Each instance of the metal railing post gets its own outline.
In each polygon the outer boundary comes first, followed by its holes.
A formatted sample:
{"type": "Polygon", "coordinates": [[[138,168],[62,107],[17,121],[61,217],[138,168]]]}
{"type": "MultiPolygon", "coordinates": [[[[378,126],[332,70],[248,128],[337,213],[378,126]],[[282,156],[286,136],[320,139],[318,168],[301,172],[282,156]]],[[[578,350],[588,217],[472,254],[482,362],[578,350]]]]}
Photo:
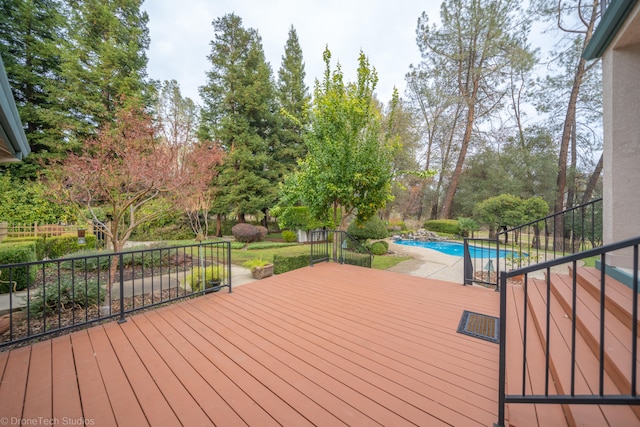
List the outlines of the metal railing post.
{"type": "Polygon", "coordinates": [[[123,253],[119,253],[119,279],[120,301],[120,317],[118,323],[126,322],[124,305],[124,257],[123,253]]]}
{"type": "Polygon", "coordinates": [[[505,394],[506,366],[506,306],[507,300],[506,279],[506,274],[503,273],[499,278],[500,286],[503,290],[500,295],[500,322],[499,329],[500,333],[499,352],[499,362],[498,407],[498,420],[493,426],[500,427],[504,426],[505,412],[505,394]]]}
{"type": "Polygon", "coordinates": [[[466,237],[464,240],[464,247],[463,252],[464,258],[463,262],[464,270],[463,284],[464,286],[473,284],[473,264],[471,260],[469,249],[469,243],[466,237]]]}
{"type": "Polygon", "coordinates": [[[228,293],[232,293],[232,284],[231,263],[231,249],[230,242],[226,242],[227,262],[227,271],[229,283],[228,281],[229,290],[228,293]]]}

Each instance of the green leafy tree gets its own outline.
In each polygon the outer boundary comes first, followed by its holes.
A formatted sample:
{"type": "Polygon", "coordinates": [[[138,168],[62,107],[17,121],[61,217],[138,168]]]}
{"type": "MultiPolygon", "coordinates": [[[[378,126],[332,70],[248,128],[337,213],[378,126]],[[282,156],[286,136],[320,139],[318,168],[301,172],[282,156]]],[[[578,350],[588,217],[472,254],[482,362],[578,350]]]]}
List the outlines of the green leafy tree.
{"type": "Polygon", "coordinates": [[[271,155],[277,143],[278,120],[275,111],[275,93],[270,67],[265,60],[261,39],[256,30],[243,28],[241,18],[234,14],[229,14],[213,21],[214,37],[211,43],[211,53],[208,57],[213,67],[207,72],[207,84],[199,89],[204,103],[201,116],[200,137],[209,138],[220,142],[227,153],[224,164],[220,170],[216,203],[213,209],[217,214],[236,213],[240,222],[245,222],[245,214],[264,214],[275,202],[279,171],[271,155]]]}
{"type": "Polygon", "coordinates": [[[491,197],[506,193],[516,195],[525,199],[539,196],[552,205],[555,195],[555,185],[557,154],[554,149],[554,144],[548,132],[544,129],[537,127],[532,127],[524,130],[523,139],[517,138],[508,138],[498,151],[494,146],[489,145],[467,160],[460,182],[458,192],[456,197],[458,210],[465,215],[471,215],[476,204],[491,197]]]}
{"type": "Polygon", "coordinates": [[[62,123],[64,109],[58,99],[53,95],[60,84],[61,62],[61,47],[64,22],[60,2],[55,0],[3,0],[0,4],[0,51],[11,87],[31,150],[31,155],[21,163],[2,165],[3,169],[11,170],[14,177],[35,179],[40,168],[39,160],[66,150],[64,142],[64,127],[62,123]]]}
{"type": "Polygon", "coordinates": [[[38,182],[34,182],[14,178],[10,173],[0,174],[0,221],[22,225],[35,224],[51,224],[75,222],[76,216],[73,207],[53,202],[48,196],[45,184],[38,182]]]}
{"type": "Polygon", "coordinates": [[[385,219],[389,219],[392,211],[400,212],[403,220],[411,215],[419,215],[423,202],[422,191],[425,182],[432,179],[415,173],[423,169],[417,160],[420,147],[419,143],[420,137],[416,116],[406,103],[398,97],[398,92],[394,89],[391,101],[385,110],[382,119],[382,129],[387,140],[395,146],[392,164],[393,177],[392,186],[393,201],[387,204],[384,214],[385,219]]]}
{"type": "Polygon", "coordinates": [[[309,208],[312,214],[319,219],[331,219],[341,230],[345,230],[351,215],[356,213],[358,221],[366,221],[391,200],[392,161],[393,147],[382,137],[380,113],[374,102],[373,94],[377,83],[377,74],[364,54],[360,52],[356,83],[345,84],[340,65],[332,72],[330,63],[331,53],[327,48],[323,55],[326,66],[322,82],[316,81],[314,101],[311,117],[311,131],[305,136],[309,152],[298,170],[287,182],[286,189],[290,194],[288,200],[297,200],[309,208]]]}
{"type": "Polygon", "coordinates": [[[476,207],[474,215],[481,223],[489,226],[490,234],[490,238],[495,238],[495,234],[496,230],[501,228],[505,229],[525,223],[525,216],[523,210],[523,202],[520,197],[509,194],[501,194],[501,195],[489,198],[479,203],[476,207]]]}
{"type": "Polygon", "coordinates": [[[298,159],[304,158],[307,150],[303,139],[303,135],[309,122],[310,98],[308,88],[304,82],[306,74],[302,51],[295,28],[291,26],[286,44],[281,67],[278,72],[277,94],[282,122],[279,142],[273,155],[275,160],[283,169],[284,173],[290,172],[296,167],[298,159]]]}

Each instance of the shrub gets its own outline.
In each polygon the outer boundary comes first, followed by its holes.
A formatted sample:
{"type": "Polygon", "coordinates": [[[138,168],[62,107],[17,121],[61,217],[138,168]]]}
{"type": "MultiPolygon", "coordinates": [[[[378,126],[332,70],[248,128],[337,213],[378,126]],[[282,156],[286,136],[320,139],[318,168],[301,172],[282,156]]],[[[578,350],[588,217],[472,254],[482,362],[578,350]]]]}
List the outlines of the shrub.
{"type": "Polygon", "coordinates": [[[441,220],[429,220],[424,223],[424,228],[427,230],[439,233],[443,233],[453,235],[460,234],[460,229],[457,220],[452,220],[445,219],[441,220]]]}
{"type": "Polygon", "coordinates": [[[12,243],[31,242],[35,242],[36,254],[37,260],[41,260],[45,257],[45,252],[44,237],[31,236],[29,237],[9,237],[5,238],[2,242],[4,244],[12,243]]]}
{"type": "Polygon", "coordinates": [[[219,265],[212,265],[207,267],[205,267],[203,271],[200,267],[194,267],[185,279],[185,285],[189,286],[193,292],[199,292],[211,286],[207,286],[209,282],[220,281],[226,277],[226,273],[223,266],[219,265]],[[204,276],[204,283],[203,280],[203,274],[204,276]]]}
{"type": "MultiPolygon", "coordinates": [[[[0,245],[0,264],[13,264],[31,262],[36,261],[36,242],[18,242],[16,243],[4,244],[0,245]]],[[[36,268],[32,266],[22,266],[9,269],[0,269],[0,280],[5,281],[10,281],[15,282],[15,290],[20,290],[24,289],[30,284],[34,283],[36,276],[36,268]]],[[[0,285],[0,293],[7,293],[10,289],[10,284],[2,282],[0,285]]]]}
{"type": "Polygon", "coordinates": [[[282,236],[285,241],[285,242],[292,243],[297,242],[297,234],[294,232],[290,230],[285,230],[282,232],[282,236]]]}
{"type": "Polygon", "coordinates": [[[474,232],[479,230],[479,226],[476,221],[470,218],[464,218],[460,217],[462,218],[458,218],[458,225],[460,232],[461,236],[467,237],[474,232]]]}
{"type": "Polygon", "coordinates": [[[260,233],[261,237],[260,240],[262,240],[267,236],[269,232],[268,228],[264,227],[265,226],[257,225],[259,226],[255,226],[256,230],[260,233]]]}
{"type": "Polygon", "coordinates": [[[353,221],[349,226],[347,232],[358,240],[375,239],[383,239],[389,236],[385,223],[375,214],[374,216],[362,224],[357,224],[357,221],[353,221]]]}
{"type": "Polygon", "coordinates": [[[369,249],[370,251],[373,255],[384,255],[386,254],[388,250],[387,248],[382,241],[379,241],[372,244],[369,249]]]}
{"type": "Polygon", "coordinates": [[[243,264],[244,267],[249,269],[253,271],[253,269],[257,267],[262,267],[272,263],[261,258],[258,259],[254,259],[246,261],[243,264]]]}
{"type": "Polygon", "coordinates": [[[262,236],[259,230],[254,226],[250,224],[246,223],[239,223],[234,225],[232,229],[232,233],[235,239],[240,242],[249,243],[259,241],[261,240],[262,236]]]}
{"type": "Polygon", "coordinates": [[[30,312],[33,317],[41,316],[44,312],[48,315],[75,308],[82,308],[100,305],[105,300],[106,292],[104,285],[98,285],[97,279],[89,279],[85,281],[74,280],[73,277],[67,276],[60,279],[59,289],[57,282],[47,284],[44,289],[40,288],[35,292],[30,303],[30,312]]]}
{"type": "Polygon", "coordinates": [[[49,258],[54,259],[62,257],[62,256],[83,250],[96,248],[97,239],[95,235],[85,235],[85,245],[79,245],[77,235],[64,235],[62,236],[55,236],[49,237],[44,240],[44,255],[49,258]]]}
{"type": "Polygon", "coordinates": [[[278,255],[274,255],[274,274],[279,274],[283,273],[300,268],[302,268],[310,265],[311,260],[310,255],[306,254],[305,255],[291,256],[287,257],[278,255]]]}

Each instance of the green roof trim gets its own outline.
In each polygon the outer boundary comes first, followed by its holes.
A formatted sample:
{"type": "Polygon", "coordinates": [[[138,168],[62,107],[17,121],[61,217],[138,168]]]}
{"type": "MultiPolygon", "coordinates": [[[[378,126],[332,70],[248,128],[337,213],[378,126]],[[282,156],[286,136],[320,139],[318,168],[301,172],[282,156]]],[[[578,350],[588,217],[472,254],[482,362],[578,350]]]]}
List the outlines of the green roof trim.
{"type": "Polygon", "coordinates": [[[11,160],[15,161],[24,159],[30,152],[30,148],[24,130],[13,96],[3,63],[0,57],[0,160],[11,160]],[[9,158],[3,157],[2,152],[8,153],[9,158]]]}
{"type": "Polygon", "coordinates": [[[612,0],[606,9],[591,39],[585,49],[582,56],[588,60],[600,58],[618,32],[620,28],[635,5],[637,0],[612,0]]]}

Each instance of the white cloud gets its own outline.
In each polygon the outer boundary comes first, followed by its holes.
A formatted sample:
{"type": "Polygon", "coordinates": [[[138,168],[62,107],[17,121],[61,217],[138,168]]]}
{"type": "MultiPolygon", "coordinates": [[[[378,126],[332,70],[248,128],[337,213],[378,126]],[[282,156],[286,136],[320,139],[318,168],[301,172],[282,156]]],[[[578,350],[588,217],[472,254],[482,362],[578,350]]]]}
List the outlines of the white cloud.
{"type": "Polygon", "coordinates": [[[242,18],[244,27],[257,29],[262,38],[266,58],[275,74],[279,68],[290,25],[295,26],[305,59],[308,86],[312,91],[314,79],[321,78],[324,68],[322,53],[327,44],[332,53],[333,64],[340,62],[347,81],[354,81],[358,55],[361,49],[379,73],[378,96],[381,101],[389,102],[394,85],[403,93],[405,86],[404,76],[410,64],[419,62],[420,58],[415,41],[415,31],[418,18],[424,10],[428,13],[431,23],[439,19],[439,3],[410,0],[388,1],[376,0],[365,2],[350,0],[314,0],[310,1],[280,0],[271,1],[257,0],[223,1],[195,0],[150,0],[142,6],[148,12],[151,44],[148,53],[149,60],[148,71],[150,78],[161,80],[176,79],[179,83],[184,94],[199,102],[198,87],[206,84],[205,73],[210,67],[207,57],[210,52],[209,42],[213,37],[212,20],[233,12],[242,18]]]}

